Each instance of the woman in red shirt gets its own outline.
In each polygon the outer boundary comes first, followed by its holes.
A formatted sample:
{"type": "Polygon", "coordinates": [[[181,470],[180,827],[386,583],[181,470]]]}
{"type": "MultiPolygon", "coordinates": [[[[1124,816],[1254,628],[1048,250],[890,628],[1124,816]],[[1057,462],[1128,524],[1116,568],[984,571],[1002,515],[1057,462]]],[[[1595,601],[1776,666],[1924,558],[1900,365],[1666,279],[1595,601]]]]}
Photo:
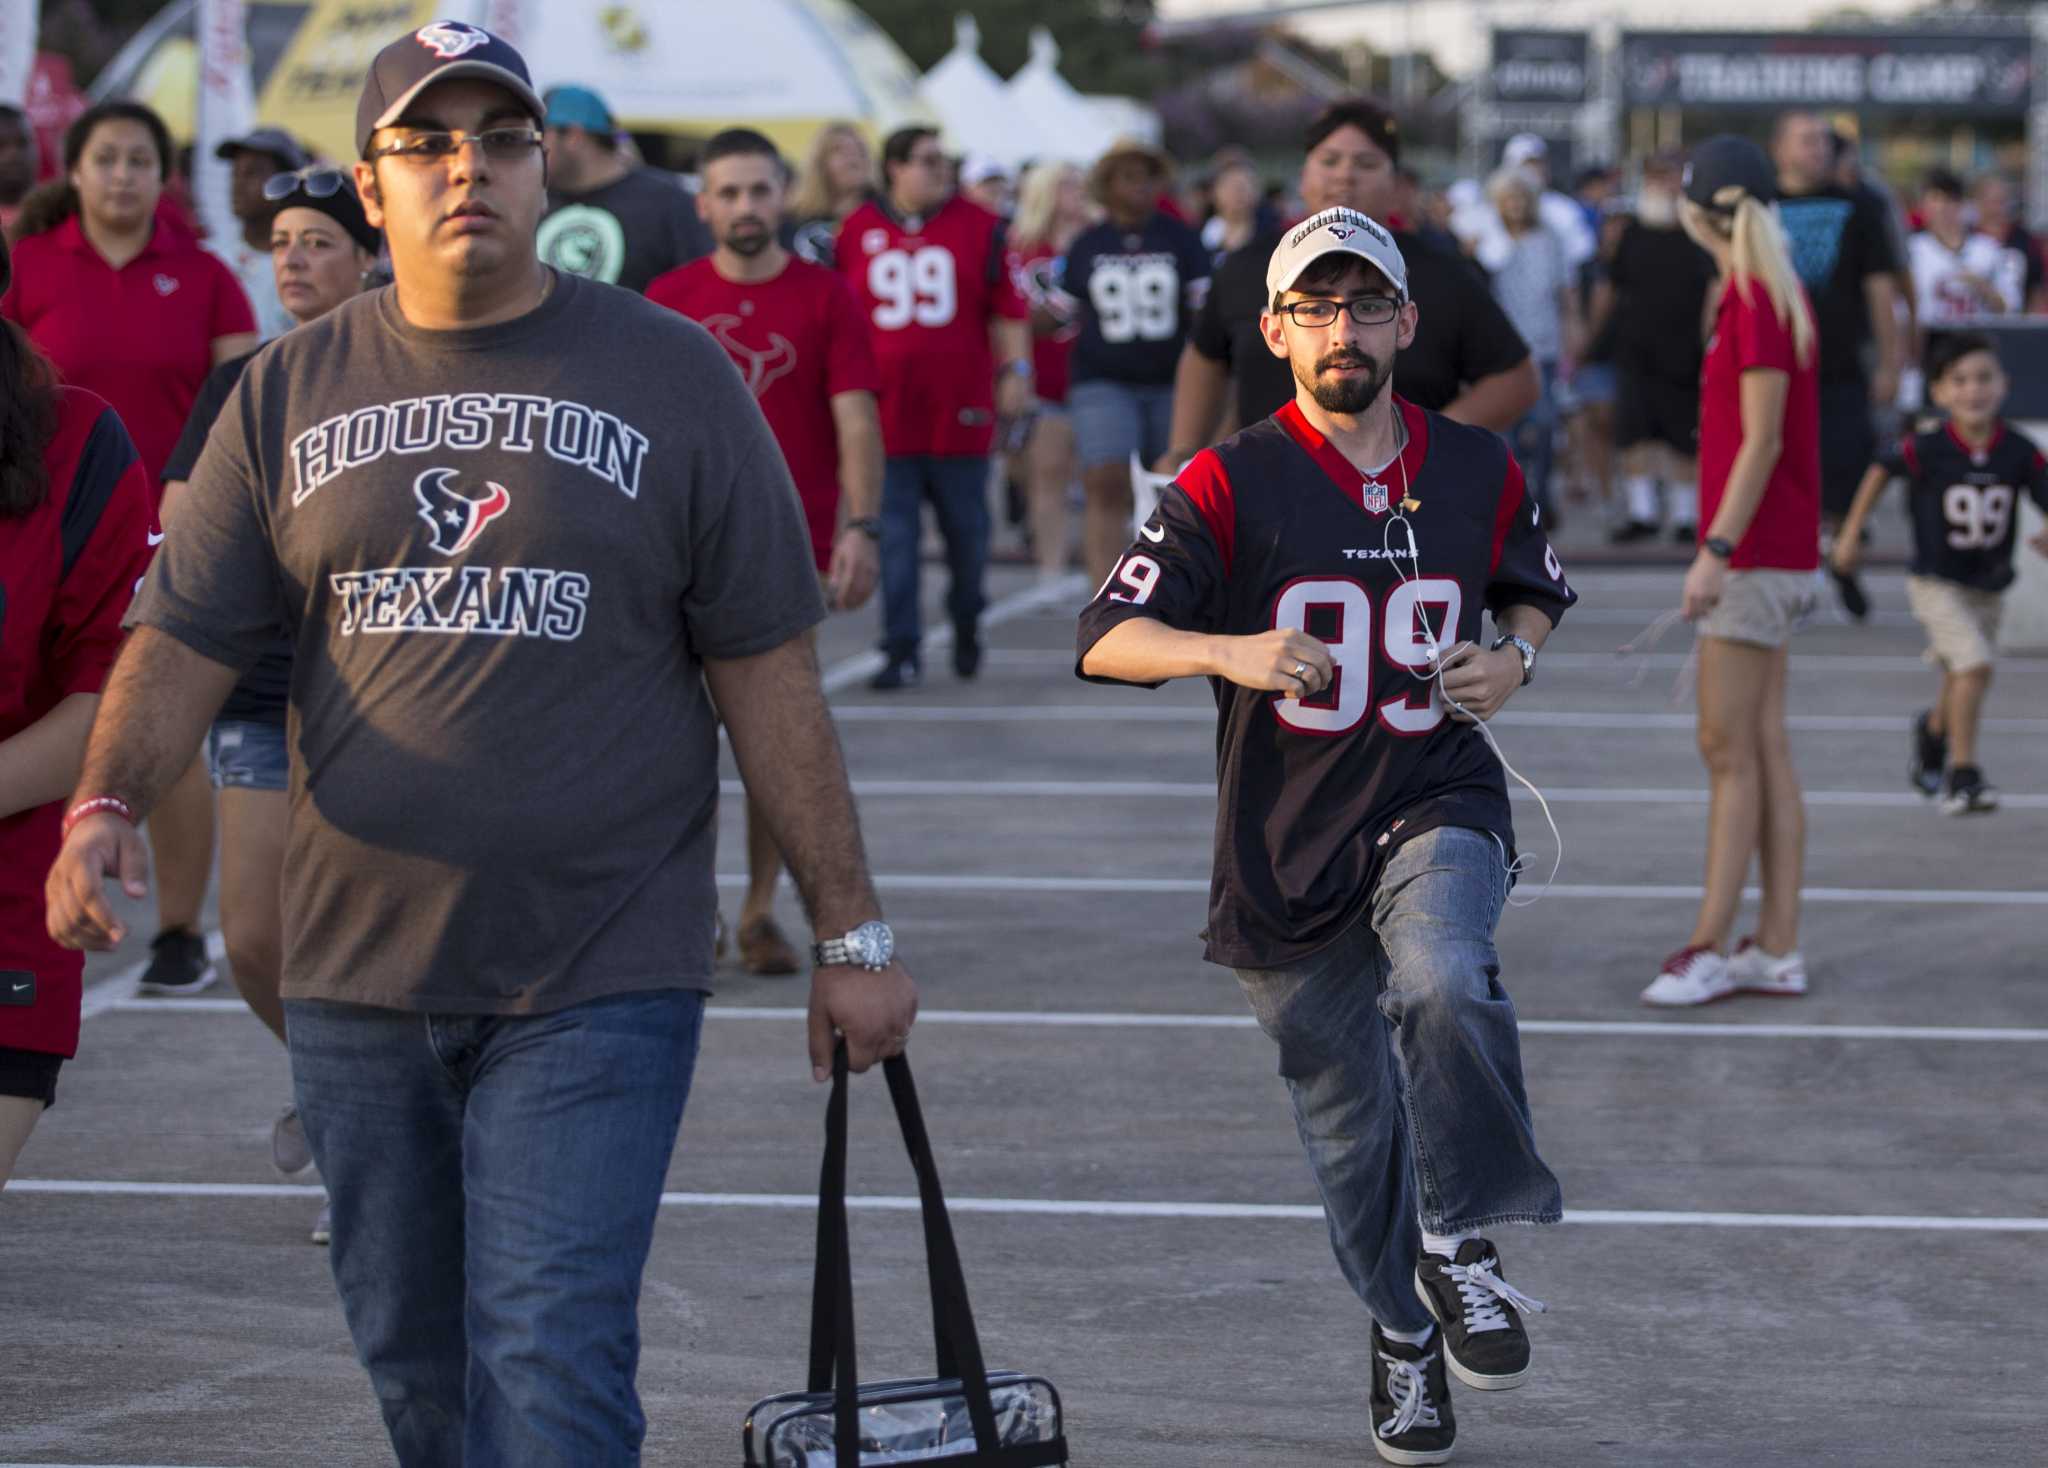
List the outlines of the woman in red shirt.
{"type": "Polygon", "coordinates": [[[1683,614],[1698,625],[1698,742],[1711,782],[1704,895],[1692,936],[1665,964],[1641,997],[1654,1005],[1696,1005],[1739,991],[1802,995],[1808,982],[1796,942],[1805,838],[1802,800],[1785,723],[1788,639],[1813,608],[1819,559],[1820,483],[1815,325],[1772,205],[1776,172],[1756,144],[1724,135],[1699,145],[1687,170],[1682,220],[1687,231],[1714,259],[1720,276],[1702,371],[1699,470],[1701,545],[1684,582],[1683,614]],[[1726,951],[1752,855],[1759,858],[1763,897],[1756,934],[1726,951]]]}
{"type": "Polygon", "coordinates": [[[1068,359],[1079,328],[1075,303],[1057,287],[1062,257],[1075,236],[1090,222],[1090,207],[1081,172],[1071,164],[1047,162],[1034,165],[1024,176],[1009,239],[1021,271],[1021,286],[1032,311],[1035,410],[1024,449],[1033,548],[1042,581],[1065,573],[1070,560],[1068,498],[1077,475],[1074,431],[1066,406],[1069,377],[1068,359]]]}
{"type": "MultiPolygon", "coordinates": [[[[81,389],[57,386],[50,366],[14,325],[0,320],[0,1187],[42,1111],[54,1100],[57,1071],[77,1047],[83,955],[58,946],[45,931],[44,878],[60,847],[61,801],[76,781],[98,693],[121,641],[120,623],[156,540],[150,484],[121,421],[102,399],[81,389]]],[[[8,252],[0,241],[0,291],[11,273],[8,252]]]]}
{"type": "MultiPolygon", "coordinates": [[[[155,496],[165,463],[211,368],[257,347],[256,318],[229,267],[158,215],[173,155],[164,124],[149,108],[130,102],[106,102],[85,111],[65,132],[64,157],[70,196],[47,217],[45,232],[16,240],[14,284],[0,300],[0,313],[23,328],[68,384],[89,390],[112,405],[131,434],[155,496]]],[[[153,812],[150,837],[159,878],[159,925],[142,991],[171,994],[197,992],[213,980],[214,968],[197,928],[212,863],[212,794],[201,759],[153,812]]]]}

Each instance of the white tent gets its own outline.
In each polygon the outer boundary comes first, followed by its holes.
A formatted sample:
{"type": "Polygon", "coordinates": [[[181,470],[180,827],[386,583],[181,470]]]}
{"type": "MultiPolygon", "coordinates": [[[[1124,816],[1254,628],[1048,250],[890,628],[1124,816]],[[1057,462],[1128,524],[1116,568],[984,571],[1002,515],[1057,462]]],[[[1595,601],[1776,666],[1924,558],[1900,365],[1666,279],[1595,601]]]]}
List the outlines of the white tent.
{"type": "Polygon", "coordinates": [[[1049,29],[1039,25],[1030,32],[1030,58],[1004,88],[1014,116],[1044,140],[1043,155],[1085,166],[1091,164],[1118,136],[1058,71],[1059,48],[1049,29]]]}
{"type": "Polygon", "coordinates": [[[999,76],[978,57],[979,28],[970,15],[956,18],[956,45],[927,72],[920,87],[921,97],[942,126],[942,144],[950,153],[987,155],[1010,169],[1048,153],[1047,142],[1027,118],[1020,115],[999,76]]]}

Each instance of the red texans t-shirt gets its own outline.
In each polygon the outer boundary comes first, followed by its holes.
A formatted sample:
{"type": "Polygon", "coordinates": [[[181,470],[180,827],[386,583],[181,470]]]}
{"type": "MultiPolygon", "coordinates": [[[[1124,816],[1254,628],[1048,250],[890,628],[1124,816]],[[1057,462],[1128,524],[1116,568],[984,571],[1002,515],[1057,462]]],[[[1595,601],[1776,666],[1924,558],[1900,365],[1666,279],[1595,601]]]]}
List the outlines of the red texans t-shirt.
{"type": "Polygon", "coordinates": [[[878,392],[879,382],[860,309],[843,282],[830,271],[792,257],[782,272],[767,282],[731,282],[719,274],[710,256],[685,264],[654,279],[646,298],[700,322],[727,351],[754,395],[780,447],[803,504],[818,570],[828,569],[840,497],[838,442],[830,398],[848,391],[878,392]]]}
{"type": "Polygon", "coordinates": [[[14,282],[0,302],[0,314],[19,323],[56,366],[64,383],[93,391],[114,407],[132,438],[151,482],[156,483],[213,363],[212,344],[217,338],[257,331],[254,313],[238,281],[224,263],[160,219],[143,253],[116,272],[86,238],[76,215],[54,230],[19,241],[13,248],[14,282]]]}
{"type": "Polygon", "coordinates": [[[1750,526],[1737,545],[1730,564],[1733,569],[1813,570],[1819,566],[1820,481],[1817,343],[1805,364],[1799,364],[1790,328],[1778,318],[1767,290],[1757,281],[1746,291],[1731,282],[1723,293],[1702,367],[1699,452],[1700,534],[1705,536],[1719,507],[1744,436],[1740,402],[1740,375],[1750,369],[1776,369],[1789,375],[1780,453],[1750,526]]]}
{"type": "Polygon", "coordinates": [[[994,354],[989,330],[992,319],[1028,320],[1029,309],[1018,288],[998,217],[957,195],[928,217],[899,217],[877,199],[864,204],[845,219],[836,244],[837,268],[854,294],[871,329],[870,339],[881,378],[879,407],[887,455],[980,456],[990,453],[994,428],[994,354]]]}

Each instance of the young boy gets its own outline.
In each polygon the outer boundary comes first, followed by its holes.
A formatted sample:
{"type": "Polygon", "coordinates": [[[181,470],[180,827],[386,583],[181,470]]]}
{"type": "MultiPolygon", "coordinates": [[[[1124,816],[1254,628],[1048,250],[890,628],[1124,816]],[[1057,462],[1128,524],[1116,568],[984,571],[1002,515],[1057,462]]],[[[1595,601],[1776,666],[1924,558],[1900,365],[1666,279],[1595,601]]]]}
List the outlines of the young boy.
{"type": "MultiPolygon", "coordinates": [[[[1834,547],[1832,562],[1838,573],[1854,574],[1864,522],[1892,478],[1905,478],[1915,546],[1907,584],[1909,605],[1930,639],[1927,657],[1943,670],[1936,703],[1916,719],[1908,778],[1929,800],[1942,795],[1942,768],[1948,771],[1943,810],[1952,815],[1992,811],[1998,799],[1977,765],[1977,735],[1983,700],[1990,684],[2002,591],[2012,582],[2017,496],[2023,490],[2048,511],[2048,459],[1998,416],[2008,385],[1992,341],[1979,332],[1957,332],[1937,338],[1927,354],[1928,391],[1934,404],[1949,415],[1946,425],[1905,437],[1867,471],[1834,547]]],[[[2033,551],[2048,556],[2048,531],[2028,542],[2033,551]]]]}

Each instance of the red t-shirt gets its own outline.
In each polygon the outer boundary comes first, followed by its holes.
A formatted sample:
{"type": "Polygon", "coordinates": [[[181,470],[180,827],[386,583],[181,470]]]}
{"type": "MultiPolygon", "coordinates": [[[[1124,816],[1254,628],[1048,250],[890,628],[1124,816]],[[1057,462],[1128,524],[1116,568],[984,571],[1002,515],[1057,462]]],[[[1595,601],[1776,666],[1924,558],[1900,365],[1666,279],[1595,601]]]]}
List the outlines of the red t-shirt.
{"type": "Polygon", "coordinates": [[[1813,570],[1819,566],[1820,483],[1817,346],[1803,366],[1797,360],[1790,329],[1778,319],[1767,291],[1759,281],[1746,292],[1732,284],[1724,291],[1702,366],[1699,452],[1700,534],[1704,536],[1718,509],[1743,438],[1739,376],[1752,368],[1784,371],[1789,378],[1780,452],[1750,526],[1737,545],[1730,565],[1735,569],[1813,570]]]}
{"type": "Polygon", "coordinates": [[[840,497],[838,442],[830,401],[835,394],[854,391],[877,392],[879,383],[860,309],[835,273],[792,257],[783,271],[767,282],[743,283],[725,280],[708,256],[668,271],[649,284],[646,298],[700,322],[727,351],[755,396],[780,448],[803,503],[818,570],[828,569],[840,497]]]}
{"type": "Polygon", "coordinates": [[[843,222],[836,244],[836,263],[872,329],[870,339],[881,380],[879,406],[885,449],[889,455],[980,456],[990,452],[994,428],[994,354],[989,330],[992,319],[1027,320],[1029,309],[1018,289],[998,217],[957,195],[927,218],[899,218],[874,199],[860,206],[843,222]]]}
{"type": "Polygon", "coordinates": [[[86,238],[76,215],[54,230],[17,242],[13,251],[14,282],[0,302],[0,314],[18,322],[56,366],[64,383],[93,391],[114,407],[131,436],[153,484],[159,477],[212,364],[212,344],[217,338],[257,331],[255,316],[239,283],[225,264],[160,221],[144,252],[117,272],[111,269],[86,238]]]}
{"type": "Polygon", "coordinates": [[[1041,401],[1052,404],[1065,404],[1070,383],[1070,357],[1074,342],[1080,332],[1078,303],[1059,288],[1062,254],[1044,242],[1016,252],[1020,288],[1031,307],[1047,309],[1067,322],[1056,333],[1033,333],[1034,392],[1041,401]]]}
{"type": "MultiPolygon", "coordinates": [[[[122,641],[121,621],[159,541],[154,512],[155,490],[120,419],[104,401],[83,389],[59,388],[56,430],[44,455],[49,487],[43,503],[24,517],[0,519],[0,739],[10,738],[38,721],[71,693],[99,692],[122,641]]],[[[77,1050],[83,954],[56,946],[46,932],[44,881],[61,845],[62,800],[0,818],[0,968],[10,972],[0,976],[0,1046],[70,1056],[77,1050]],[[17,989],[24,973],[34,976],[32,988],[17,989]]]]}

